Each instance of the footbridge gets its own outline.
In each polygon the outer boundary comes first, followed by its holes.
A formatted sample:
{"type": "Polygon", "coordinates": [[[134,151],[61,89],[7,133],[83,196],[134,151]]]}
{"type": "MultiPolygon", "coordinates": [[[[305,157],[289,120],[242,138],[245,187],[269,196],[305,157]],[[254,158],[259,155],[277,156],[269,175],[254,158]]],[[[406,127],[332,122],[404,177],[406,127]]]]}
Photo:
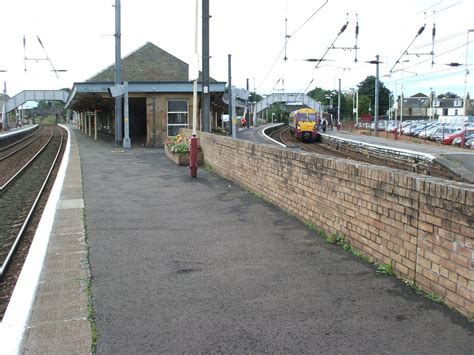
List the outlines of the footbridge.
{"type": "Polygon", "coordinates": [[[256,113],[260,112],[273,104],[283,102],[299,102],[313,109],[318,112],[322,112],[321,107],[322,109],[321,103],[316,101],[312,98],[305,94],[301,93],[275,93],[266,97],[262,100],[256,103],[256,113]]]}
{"type": "Polygon", "coordinates": [[[12,97],[6,102],[5,106],[5,110],[7,113],[13,110],[23,104],[29,101],[44,101],[42,100],[51,101],[63,101],[65,104],[70,93],[64,90],[25,90],[12,97]]]}

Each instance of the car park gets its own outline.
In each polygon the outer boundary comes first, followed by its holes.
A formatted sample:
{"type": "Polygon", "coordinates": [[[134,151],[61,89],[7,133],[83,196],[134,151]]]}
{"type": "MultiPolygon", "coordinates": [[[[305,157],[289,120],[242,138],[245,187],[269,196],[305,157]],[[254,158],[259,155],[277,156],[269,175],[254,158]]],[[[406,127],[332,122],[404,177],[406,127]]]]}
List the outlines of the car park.
{"type": "Polygon", "coordinates": [[[474,138],[469,138],[471,139],[466,140],[465,145],[464,144],[465,148],[467,148],[474,149],[474,138]]]}
{"type": "Polygon", "coordinates": [[[459,128],[459,131],[457,131],[451,134],[445,135],[442,140],[442,144],[448,145],[452,144],[453,140],[456,138],[462,137],[471,133],[471,132],[474,133],[474,128],[465,129],[459,128]]]}
{"type": "Polygon", "coordinates": [[[442,128],[438,128],[434,133],[430,135],[430,140],[432,140],[438,142],[442,142],[445,136],[452,134],[459,131],[460,133],[461,129],[462,128],[456,127],[440,127],[442,128]]]}
{"type": "Polygon", "coordinates": [[[429,139],[429,136],[436,130],[441,127],[442,124],[437,122],[435,122],[425,127],[425,129],[421,130],[418,135],[418,138],[427,139],[429,139]]]}
{"type": "Polygon", "coordinates": [[[474,138],[474,130],[468,130],[465,135],[462,135],[457,137],[453,139],[451,145],[456,146],[461,146],[461,143],[464,139],[464,147],[467,141],[474,138]]]}

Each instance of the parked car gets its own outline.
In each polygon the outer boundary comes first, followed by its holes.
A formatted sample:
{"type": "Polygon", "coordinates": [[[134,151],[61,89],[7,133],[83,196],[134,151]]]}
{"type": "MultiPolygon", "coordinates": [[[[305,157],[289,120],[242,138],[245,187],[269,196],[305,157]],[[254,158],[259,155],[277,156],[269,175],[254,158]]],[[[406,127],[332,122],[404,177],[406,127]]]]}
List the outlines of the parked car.
{"type": "Polygon", "coordinates": [[[467,140],[474,138],[474,130],[468,130],[467,132],[466,130],[466,135],[463,137],[462,135],[458,137],[454,138],[451,144],[452,145],[456,146],[460,146],[461,145],[461,141],[464,140],[464,144],[465,144],[467,140]]]}
{"type": "Polygon", "coordinates": [[[467,132],[474,132],[474,128],[470,128],[465,130],[461,128],[459,128],[459,131],[457,131],[451,134],[445,135],[443,139],[442,140],[442,144],[448,145],[452,144],[453,140],[456,138],[464,136],[465,132],[467,136],[467,132]]]}
{"type": "Polygon", "coordinates": [[[465,148],[467,148],[474,149],[474,138],[469,138],[471,139],[466,140],[465,144],[465,148]]]}
{"type": "Polygon", "coordinates": [[[387,120],[387,124],[385,130],[387,132],[394,132],[395,128],[396,130],[397,124],[399,122],[397,122],[393,120],[389,120],[388,122],[387,120]]]}
{"type": "Polygon", "coordinates": [[[461,128],[457,127],[440,127],[442,128],[438,128],[434,133],[430,135],[430,140],[436,141],[437,142],[441,142],[444,138],[446,136],[456,132],[460,132],[461,130],[461,128]]]}
{"type": "Polygon", "coordinates": [[[427,139],[429,139],[429,136],[436,130],[442,126],[442,124],[437,122],[435,122],[425,128],[426,129],[421,130],[419,134],[418,133],[418,138],[427,139]]]}

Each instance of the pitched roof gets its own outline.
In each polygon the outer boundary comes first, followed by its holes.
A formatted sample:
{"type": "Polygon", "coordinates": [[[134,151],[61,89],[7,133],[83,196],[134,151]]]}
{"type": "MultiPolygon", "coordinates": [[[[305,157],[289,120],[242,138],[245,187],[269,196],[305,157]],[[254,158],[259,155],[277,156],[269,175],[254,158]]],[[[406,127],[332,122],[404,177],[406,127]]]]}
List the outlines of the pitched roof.
{"type": "MultiPolygon", "coordinates": [[[[165,81],[184,81],[188,82],[188,64],[160,48],[150,42],[148,42],[122,59],[122,80],[131,82],[134,81],[150,82],[165,81]]],[[[115,78],[114,63],[97,74],[86,80],[86,82],[104,82],[109,81],[113,82],[115,78]]],[[[210,81],[215,81],[214,79],[210,78],[210,81]]]]}
{"type": "Polygon", "coordinates": [[[420,92],[421,93],[418,93],[410,97],[428,98],[428,96],[420,92]]]}
{"type": "Polygon", "coordinates": [[[404,103],[403,101],[404,108],[421,108],[425,107],[426,108],[430,106],[430,101],[428,97],[423,95],[419,97],[415,95],[415,96],[404,98],[404,103]]]}

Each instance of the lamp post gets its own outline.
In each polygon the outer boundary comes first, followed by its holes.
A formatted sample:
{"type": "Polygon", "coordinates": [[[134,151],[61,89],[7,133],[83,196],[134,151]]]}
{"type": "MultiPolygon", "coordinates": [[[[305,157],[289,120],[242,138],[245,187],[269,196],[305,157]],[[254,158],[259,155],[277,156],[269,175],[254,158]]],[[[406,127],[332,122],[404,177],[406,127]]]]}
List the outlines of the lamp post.
{"type": "Polygon", "coordinates": [[[331,109],[327,111],[330,113],[330,124],[332,128],[333,122],[333,113],[332,115],[333,102],[332,93],[324,97],[327,99],[329,99],[329,107],[331,109]]]}
{"type": "MultiPolygon", "coordinates": [[[[4,130],[8,130],[9,126],[9,124],[6,109],[6,102],[7,94],[6,83],[4,80],[4,85],[3,96],[4,96],[2,108],[2,118],[3,124],[2,129],[4,130]]],[[[7,70],[0,70],[0,72],[7,72],[7,70]]]]}
{"type": "MultiPolygon", "coordinates": [[[[122,80],[121,63],[121,4],[120,0],[115,0],[115,65],[114,82],[116,86],[121,85],[122,80]]],[[[116,95],[115,100],[115,146],[117,147],[122,144],[122,123],[123,125],[122,116],[122,97],[116,95]]]]}
{"type": "Polygon", "coordinates": [[[463,104],[464,108],[464,116],[468,115],[467,114],[466,100],[467,98],[467,77],[469,73],[468,68],[468,52],[469,38],[469,34],[470,32],[474,32],[474,29],[469,29],[467,32],[466,51],[465,71],[464,90],[464,100],[463,104]]]}
{"type": "Polygon", "coordinates": [[[336,125],[338,132],[341,128],[341,121],[340,123],[341,118],[341,114],[340,109],[341,111],[341,79],[338,79],[338,101],[337,118],[337,125],[336,125]]]}
{"type": "Polygon", "coordinates": [[[430,88],[430,108],[429,121],[432,121],[433,119],[433,91],[431,87],[430,88]]]}
{"type": "Polygon", "coordinates": [[[355,115],[355,119],[356,123],[355,126],[357,130],[359,128],[358,115],[358,90],[353,88],[351,89],[352,95],[352,114],[355,115]]]}
{"type": "Polygon", "coordinates": [[[401,61],[401,63],[402,68],[401,71],[401,91],[400,110],[400,133],[399,131],[400,137],[402,134],[403,114],[403,106],[404,94],[403,75],[404,71],[403,67],[404,63],[409,62],[409,60],[405,60],[401,61]]]}

